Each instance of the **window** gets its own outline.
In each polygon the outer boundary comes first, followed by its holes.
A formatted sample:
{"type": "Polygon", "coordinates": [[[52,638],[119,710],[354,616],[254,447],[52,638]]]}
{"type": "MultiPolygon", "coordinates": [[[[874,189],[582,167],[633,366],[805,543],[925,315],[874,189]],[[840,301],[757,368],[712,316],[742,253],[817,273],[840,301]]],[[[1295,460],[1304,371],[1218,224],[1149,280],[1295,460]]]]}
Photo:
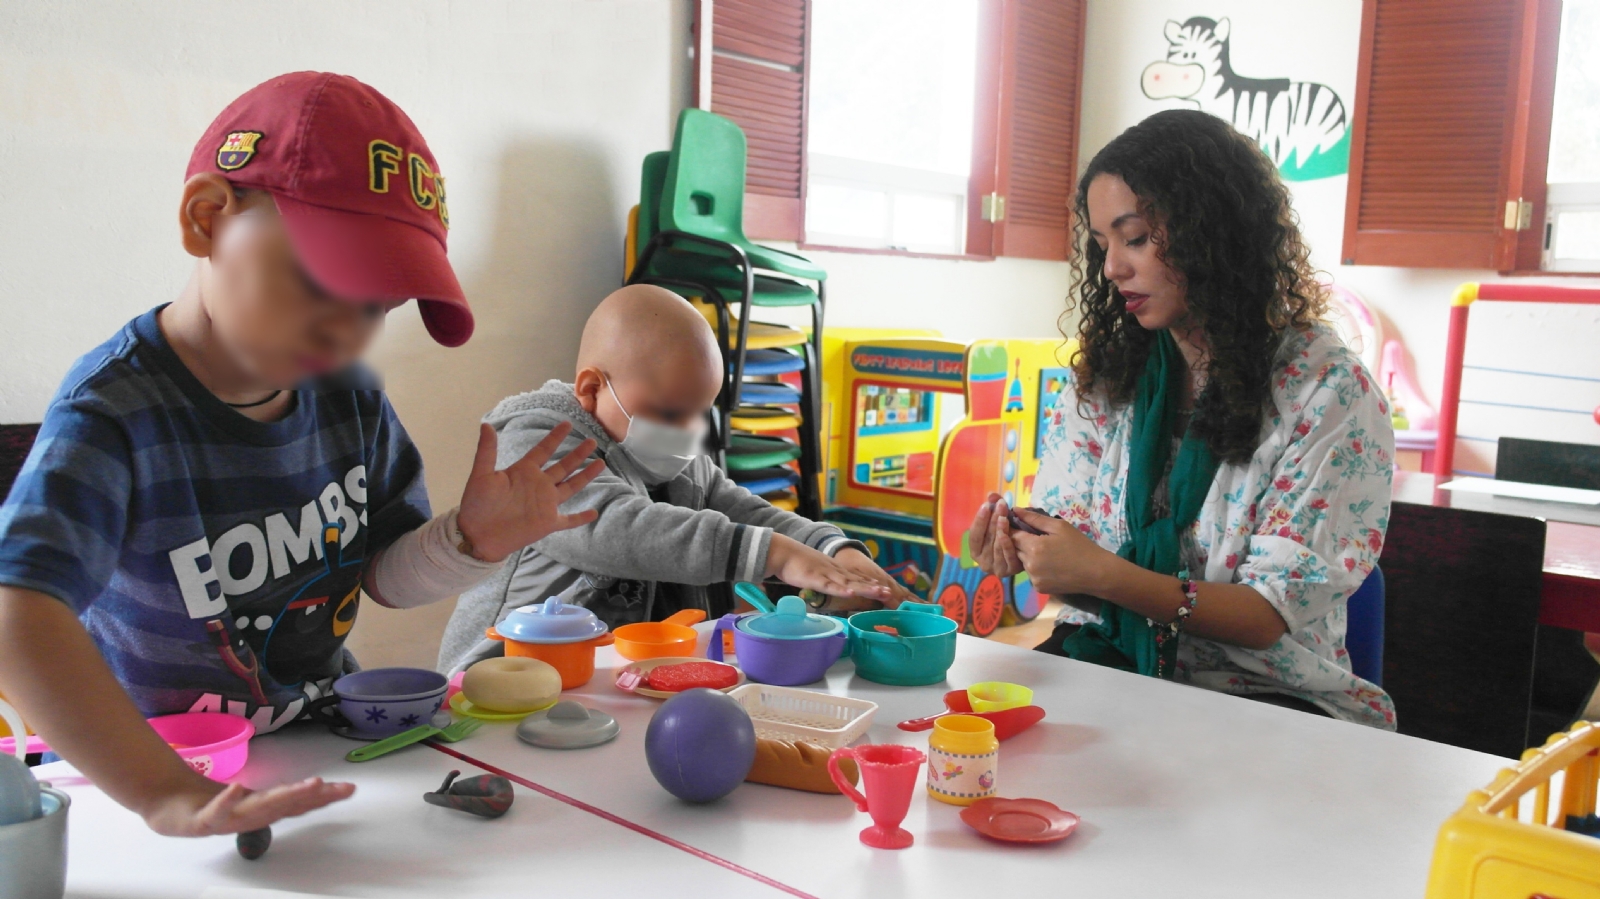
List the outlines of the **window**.
{"type": "Polygon", "coordinates": [[[1364,0],[1362,43],[1354,117],[1343,257],[1345,264],[1496,269],[1501,272],[1600,271],[1600,63],[1588,49],[1600,41],[1600,0],[1364,0]]]}
{"type": "Polygon", "coordinates": [[[964,252],[966,196],[971,160],[978,0],[812,0],[812,55],[809,86],[808,173],[805,218],[807,240],[812,243],[955,254],[964,252]]]}
{"type": "Polygon", "coordinates": [[[885,252],[916,252],[1065,259],[1069,248],[1085,0],[696,0],[696,103],[740,124],[749,143],[744,227],[749,237],[885,252]]]}
{"type": "Polygon", "coordinates": [[[1600,47],[1600,0],[1566,0],[1563,6],[1555,83],[1547,181],[1543,268],[1550,271],[1600,272],[1600,54],[1579,51],[1600,47]]]}

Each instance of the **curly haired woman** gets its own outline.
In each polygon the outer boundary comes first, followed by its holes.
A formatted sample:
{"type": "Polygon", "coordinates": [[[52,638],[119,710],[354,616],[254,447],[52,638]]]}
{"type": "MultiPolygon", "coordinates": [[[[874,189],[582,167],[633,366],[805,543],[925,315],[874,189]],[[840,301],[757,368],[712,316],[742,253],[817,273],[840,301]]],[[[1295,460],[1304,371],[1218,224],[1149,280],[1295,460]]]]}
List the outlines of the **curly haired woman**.
{"type": "Polygon", "coordinates": [[[1353,675],[1345,647],[1346,601],[1376,565],[1389,513],[1393,439],[1387,404],[1356,357],[1322,321],[1328,294],[1313,274],[1287,191],[1267,156],[1221,119],[1192,110],[1155,114],[1117,137],[1094,157],[1076,188],[1076,241],[1081,257],[1072,303],[1080,315],[1072,381],[1054,408],[1032,497],[1045,514],[1014,510],[1034,534],[1013,526],[1004,498],[992,494],[977,514],[968,539],[981,568],[1003,576],[1027,571],[1037,589],[1071,602],[1045,651],[1392,730],[1394,707],[1382,689],[1353,675]]]}

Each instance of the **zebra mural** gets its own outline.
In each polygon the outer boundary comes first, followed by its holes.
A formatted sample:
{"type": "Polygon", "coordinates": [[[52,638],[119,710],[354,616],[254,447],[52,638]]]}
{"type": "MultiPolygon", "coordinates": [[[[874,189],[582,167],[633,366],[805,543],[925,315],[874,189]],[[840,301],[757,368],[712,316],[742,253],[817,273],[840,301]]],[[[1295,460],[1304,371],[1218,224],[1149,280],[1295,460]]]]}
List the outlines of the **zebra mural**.
{"type": "Polygon", "coordinates": [[[1229,48],[1230,20],[1193,17],[1182,23],[1168,20],[1163,31],[1169,43],[1166,60],[1149,64],[1141,75],[1141,89],[1152,100],[1179,99],[1230,122],[1238,130],[1253,139],[1272,160],[1286,180],[1305,181],[1347,173],[1350,137],[1345,104],[1327,85],[1280,78],[1260,79],[1241,76],[1231,68],[1229,48]]]}

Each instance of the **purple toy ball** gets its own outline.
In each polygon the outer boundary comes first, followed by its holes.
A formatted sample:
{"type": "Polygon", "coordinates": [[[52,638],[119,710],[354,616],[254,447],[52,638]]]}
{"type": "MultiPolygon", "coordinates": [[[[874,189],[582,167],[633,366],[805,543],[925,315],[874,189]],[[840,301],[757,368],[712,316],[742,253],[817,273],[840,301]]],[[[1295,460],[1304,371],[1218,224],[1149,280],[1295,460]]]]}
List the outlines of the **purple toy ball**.
{"type": "Polygon", "coordinates": [[[738,701],[721,692],[700,688],[685,691],[667,700],[652,717],[645,736],[645,753],[652,774],[667,791],[688,802],[705,803],[719,799],[731,792],[744,780],[754,762],[756,743],[755,729],[749,715],[738,701]]]}

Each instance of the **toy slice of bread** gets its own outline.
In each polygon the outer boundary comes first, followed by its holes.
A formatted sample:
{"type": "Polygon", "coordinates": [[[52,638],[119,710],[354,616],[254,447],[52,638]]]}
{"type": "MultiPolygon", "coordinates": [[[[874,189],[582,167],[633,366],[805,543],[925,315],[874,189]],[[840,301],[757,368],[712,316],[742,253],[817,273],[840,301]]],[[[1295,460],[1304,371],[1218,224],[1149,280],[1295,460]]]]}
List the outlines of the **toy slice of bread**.
{"type": "MultiPolygon", "coordinates": [[[[758,739],[755,760],[745,781],[812,792],[835,794],[841,793],[828,773],[829,749],[807,742],[770,739],[758,739]]],[[[841,759],[840,768],[852,786],[858,783],[858,769],[854,759],[841,759]]]]}

